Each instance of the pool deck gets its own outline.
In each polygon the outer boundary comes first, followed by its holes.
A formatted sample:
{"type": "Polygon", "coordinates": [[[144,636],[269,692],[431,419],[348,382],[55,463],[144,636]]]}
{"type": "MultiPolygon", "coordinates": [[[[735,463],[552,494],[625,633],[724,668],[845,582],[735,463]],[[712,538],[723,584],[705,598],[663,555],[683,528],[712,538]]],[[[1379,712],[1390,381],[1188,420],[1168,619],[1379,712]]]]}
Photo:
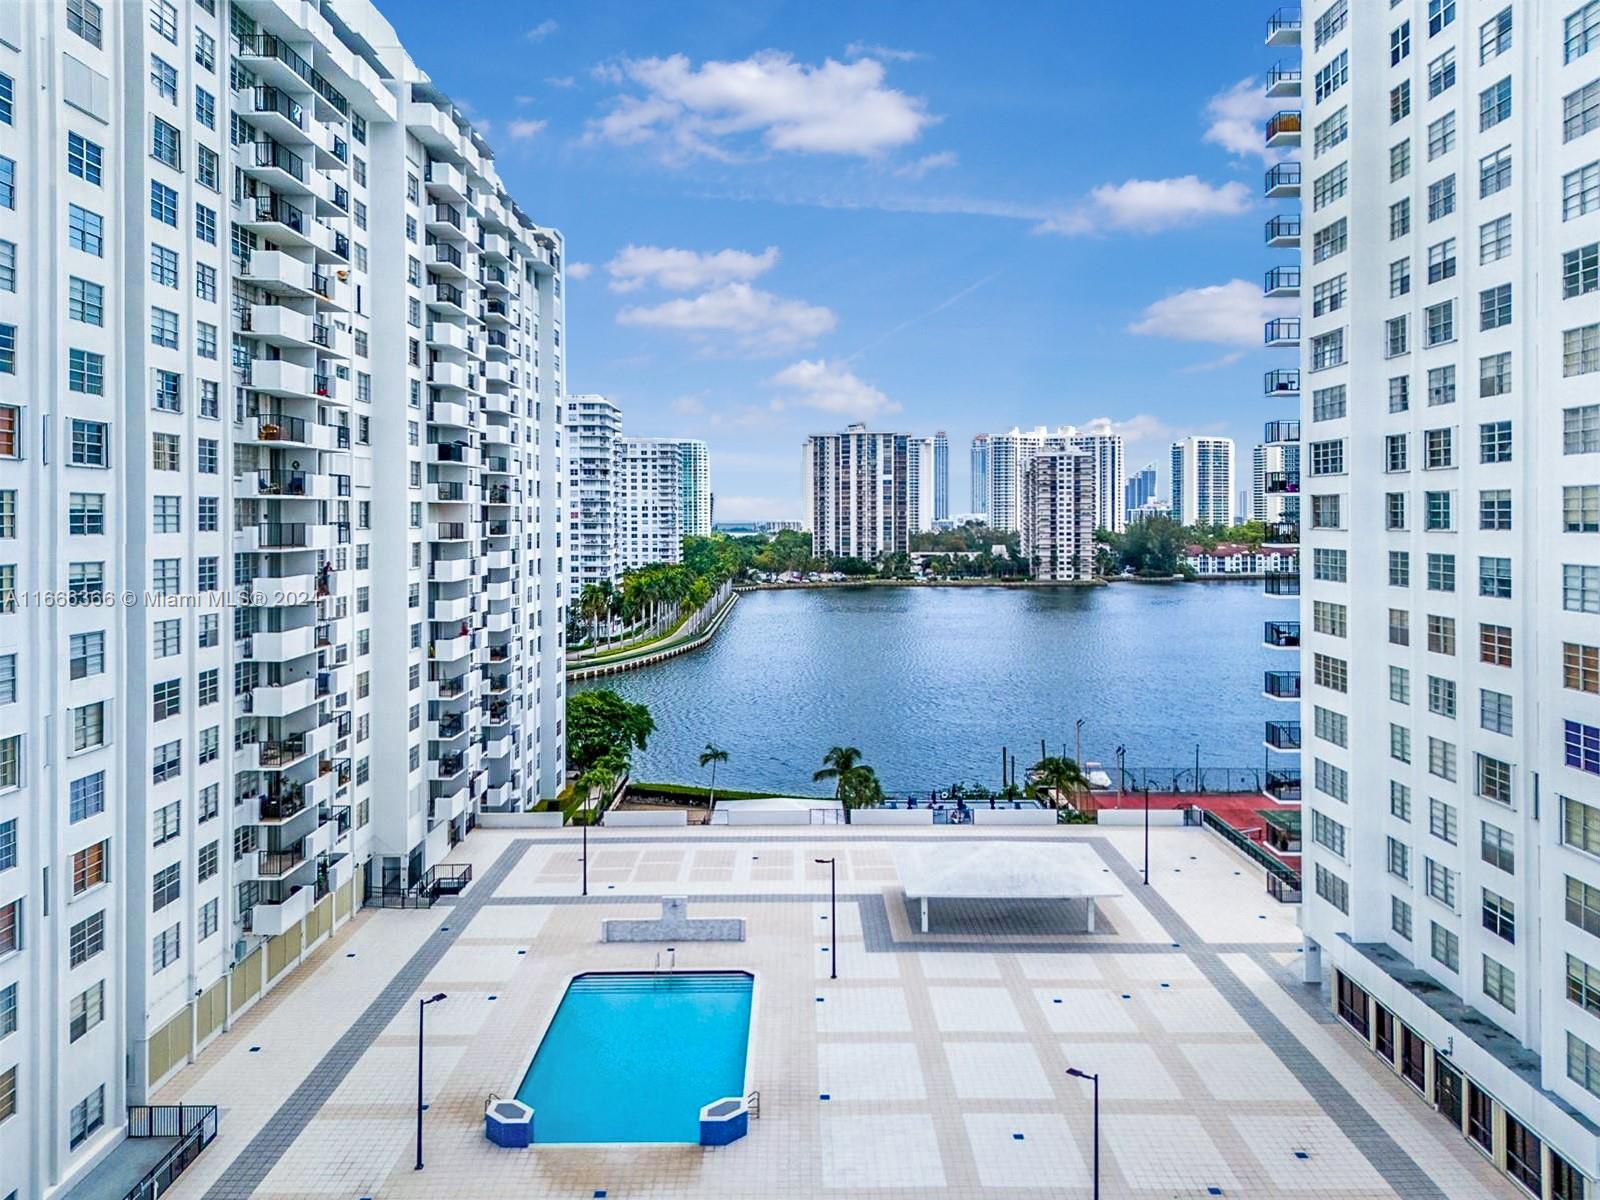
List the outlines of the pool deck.
{"type": "Polygon", "coordinates": [[[476,830],[456,851],[476,880],[460,900],[428,910],[371,910],[358,916],[157,1096],[157,1103],[219,1103],[220,1135],[169,1191],[170,1200],[508,1200],[605,1197],[1060,1197],[1089,1200],[1092,1136],[1088,1087],[1064,1075],[1068,1065],[1102,1073],[1103,1195],[1144,1200],[1209,1195],[1347,1200],[1506,1200],[1521,1194],[1344,1030],[1297,976],[1296,910],[1266,896],[1261,872],[1201,828],[1152,830],[1152,886],[1139,883],[1140,829],[870,828],[598,831],[590,837],[590,897],[579,898],[579,837],[562,831],[476,830]],[[482,1136],[485,1097],[513,1094],[569,978],[584,971],[651,969],[655,947],[599,942],[603,918],[654,916],[662,895],[690,895],[692,917],[745,917],[747,941],[677,946],[679,969],[742,969],[756,974],[749,1080],[763,1101],[748,1138],[728,1147],[493,1148],[482,1136]],[[911,842],[1076,840],[1092,847],[1125,894],[1102,902],[1097,934],[1072,934],[1023,910],[1010,922],[981,907],[946,909],[929,936],[914,929],[898,886],[893,851],[911,842]],[[428,1008],[425,1171],[414,1171],[417,998],[440,990],[450,998],[428,1008]],[[839,856],[839,978],[829,980],[828,870],[812,858],[839,856]]]}

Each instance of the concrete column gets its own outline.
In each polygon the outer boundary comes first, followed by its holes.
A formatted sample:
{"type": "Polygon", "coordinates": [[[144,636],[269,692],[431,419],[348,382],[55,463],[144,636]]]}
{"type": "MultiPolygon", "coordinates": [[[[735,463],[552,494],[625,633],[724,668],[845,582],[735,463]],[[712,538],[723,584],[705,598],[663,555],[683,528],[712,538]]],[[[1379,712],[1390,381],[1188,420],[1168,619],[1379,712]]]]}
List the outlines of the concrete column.
{"type": "Polygon", "coordinates": [[[928,901],[928,897],[922,897],[920,902],[921,912],[921,931],[925,934],[929,932],[929,922],[928,901]]]}
{"type": "Polygon", "coordinates": [[[1303,936],[1302,973],[1302,982],[1309,984],[1321,984],[1323,976],[1320,945],[1308,937],[1303,936]]]}
{"type": "Polygon", "coordinates": [[[1087,900],[1087,915],[1086,932],[1091,934],[1095,932],[1096,908],[1096,900],[1092,897],[1087,900]]]}

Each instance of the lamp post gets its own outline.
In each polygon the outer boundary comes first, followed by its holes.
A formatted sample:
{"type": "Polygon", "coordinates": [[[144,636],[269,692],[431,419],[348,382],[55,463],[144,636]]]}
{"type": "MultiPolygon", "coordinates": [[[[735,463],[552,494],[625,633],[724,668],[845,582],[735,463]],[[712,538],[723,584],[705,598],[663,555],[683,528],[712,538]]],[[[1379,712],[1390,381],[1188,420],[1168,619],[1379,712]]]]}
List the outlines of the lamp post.
{"type": "Polygon", "coordinates": [[[416,1160],[414,1169],[419,1171],[424,1168],[423,1155],[423,1112],[424,1022],[426,1006],[447,999],[446,994],[441,992],[429,997],[419,999],[418,1071],[416,1146],[416,1160]]]}
{"type": "Polygon", "coordinates": [[[1099,1074],[1085,1072],[1076,1068],[1069,1068],[1065,1071],[1068,1076],[1091,1081],[1093,1090],[1093,1200],[1100,1200],[1100,1131],[1099,1074]]]}
{"type": "Polygon", "coordinates": [[[1149,794],[1148,783],[1144,789],[1144,853],[1143,882],[1144,886],[1148,886],[1149,880],[1149,834],[1150,830],[1149,821],[1150,817],[1149,794]]]}
{"type": "Polygon", "coordinates": [[[825,864],[830,866],[830,979],[837,979],[837,917],[836,894],[836,857],[818,858],[813,861],[819,865],[825,864]]]}
{"type": "Polygon", "coordinates": [[[1075,722],[1075,760],[1081,769],[1083,763],[1081,739],[1082,731],[1086,719],[1079,717],[1075,722]]]}
{"type": "Polygon", "coordinates": [[[1117,805],[1119,809],[1123,798],[1124,789],[1126,745],[1119,745],[1116,749],[1116,753],[1118,765],[1117,786],[1117,805]]]}
{"type": "Polygon", "coordinates": [[[582,824],[582,895],[587,897],[587,836],[588,822],[586,818],[582,824]]]}

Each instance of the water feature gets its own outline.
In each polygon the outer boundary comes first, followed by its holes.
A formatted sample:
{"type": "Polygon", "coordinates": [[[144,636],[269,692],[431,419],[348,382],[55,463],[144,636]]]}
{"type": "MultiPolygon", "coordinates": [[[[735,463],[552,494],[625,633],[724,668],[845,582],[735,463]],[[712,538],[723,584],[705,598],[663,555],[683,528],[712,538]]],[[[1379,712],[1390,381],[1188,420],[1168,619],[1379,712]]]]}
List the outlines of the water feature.
{"type": "Polygon", "coordinates": [[[1037,758],[1041,737],[1052,753],[1073,753],[1075,719],[1084,718],[1083,757],[1111,765],[1117,744],[1126,744],[1128,768],[1192,768],[1198,747],[1202,768],[1264,766],[1263,727],[1267,719],[1294,719],[1293,710],[1260,697],[1264,669],[1294,666],[1292,656],[1262,648],[1262,626],[1267,619],[1298,619],[1293,602],[1265,597],[1257,581],[1067,589],[846,588],[747,592],[710,646],[660,664],[577,686],[610,688],[651,708],[659,730],[635,761],[639,780],[704,784],[710,776],[696,761],[708,741],[728,750],[731,759],[718,768],[718,786],[798,792],[824,790],[809,781],[829,746],[856,745],[889,791],[917,792],[966,779],[997,787],[1002,744],[1025,766],[1037,758]]]}

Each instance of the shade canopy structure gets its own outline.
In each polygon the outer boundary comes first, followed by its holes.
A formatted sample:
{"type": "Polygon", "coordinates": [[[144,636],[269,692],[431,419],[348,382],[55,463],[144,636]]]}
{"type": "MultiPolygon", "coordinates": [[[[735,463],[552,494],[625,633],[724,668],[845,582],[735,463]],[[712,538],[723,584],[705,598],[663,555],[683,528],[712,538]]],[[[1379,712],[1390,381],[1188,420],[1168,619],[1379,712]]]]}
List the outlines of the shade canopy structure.
{"type": "Polygon", "coordinates": [[[1095,901],[1124,894],[1092,847],[1074,842],[1031,843],[996,841],[985,843],[945,843],[901,850],[897,855],[898,872],[908,899],[920,901],[922,933],[929,932],[929,899],[1063,901],[1086,901],[1087,909],[1086,932],[1094,933],[1095,901]]]}

